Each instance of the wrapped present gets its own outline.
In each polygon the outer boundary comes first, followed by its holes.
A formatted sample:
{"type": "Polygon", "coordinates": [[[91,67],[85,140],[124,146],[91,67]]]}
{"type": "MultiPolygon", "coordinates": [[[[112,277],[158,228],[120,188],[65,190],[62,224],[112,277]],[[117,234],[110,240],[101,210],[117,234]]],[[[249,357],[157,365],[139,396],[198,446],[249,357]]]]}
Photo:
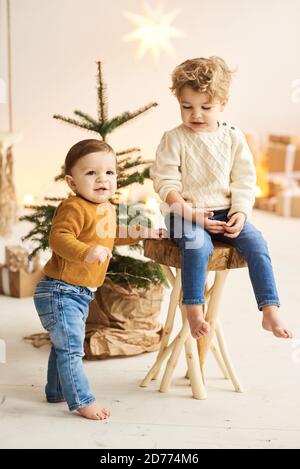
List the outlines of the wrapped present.
{"type": "Polygon", "coordinates": [[[274,212],[276,211],[277,202],[277,198],[275,197],[257,197],[255,201],[254,208],[257,208],[263,210],[274,212]]]}
{"type": "Polygon", "coordinates": [[[300,171],[300,146],[296,146],[295,144],[274,143],[270,143],[266,151],[268,170],[271,173],[282,173],[288,175],[296,171],[300,171]]]}
{"type": "Polygon", "coordinates": [[[300,136],[294,135],[280,135],[273,134],[269,135],[269,142],[285,144],[286,145],[291,144],[300,145],[300,136]]]}
{"type": "Polygon", "coordinates": [[[268,183],[268,187],[269,191],[268,192],[269,197],[275,197],[280,193],[289,187],[291,181],[286,178],[280,178],[276,177],[278,178],[272,178],[268,183]]]}
{"type": "Polygon", "coordinates": [[[277,200],[276,213],[281,216],[290,217],[300,217],[300,187],[296,186],[292,187],[283,191],[277,196],[277,200]]]}
{"type": "Polygon", "coordinates": [[[37,284],[41,279],[44,275],[43,271],[40,269],[33,272],[27,272],[22,269],[15,271],[10,270],[7,265],[0,265],[0,294],[3,294],[19,298],[28,297],[33,295],[35,288],[37,284]]]}
{"type": "Polygon", "coordinates": [[[20,270],[23,270],[27,272],[32,272],[40,269],[39,256],[35,256],[31,259],[29,259],[29,255],[30,251],[26,246],[16,245],[9,245],[5,247],[5,263],[11,272],[16,272],[20,270]]]}

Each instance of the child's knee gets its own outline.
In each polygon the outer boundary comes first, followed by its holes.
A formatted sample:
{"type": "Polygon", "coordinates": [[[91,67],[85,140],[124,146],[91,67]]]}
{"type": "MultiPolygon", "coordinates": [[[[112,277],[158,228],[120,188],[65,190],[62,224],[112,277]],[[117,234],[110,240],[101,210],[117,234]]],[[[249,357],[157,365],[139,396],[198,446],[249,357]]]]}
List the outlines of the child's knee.
{"type": "Polygon", "coordinates": [[[197,256],[202,255],[205,257],[209,256],[213,250],[213,246],[210,240],[207,240],[203,232],[197,232],[196,236],[192,234],[185,234],[182,239],[182,247],[185,251],[192,250],[196,252],[197,252],[197,256]]]}

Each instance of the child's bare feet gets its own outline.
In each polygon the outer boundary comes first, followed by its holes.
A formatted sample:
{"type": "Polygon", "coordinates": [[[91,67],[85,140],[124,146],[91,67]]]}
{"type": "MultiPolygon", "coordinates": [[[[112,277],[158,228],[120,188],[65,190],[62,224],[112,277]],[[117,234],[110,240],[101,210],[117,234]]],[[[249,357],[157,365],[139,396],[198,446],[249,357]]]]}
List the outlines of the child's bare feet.
{"type": "Polygon", "coordinates": [[[192,337],[196,339],[206,335],[210,331],[210,327],[209,323],[205,321],[203,311],[203,304],[193,305],[186,305],[187,316],[189,323],[192,337]]]}
{"type": "Polygon", "coordinates": [[[95,402],[85,407],[77,409],[77,412],[82,416],[88,419],[99,420],[107,419],[111,414],[109,410],[105,408],[101,408],[97,402],[95,402]]]}
{"type": "Polygon", "coordinates": [[[278,307],[275,305],[267,305],[262,308],[263,312],[263,319],[262,324],[263,328],[267,330],[272,332],[276,337],[283,338],[293,338],[292,332],[287,329],[279,317],[278,311],[278,307]]]}

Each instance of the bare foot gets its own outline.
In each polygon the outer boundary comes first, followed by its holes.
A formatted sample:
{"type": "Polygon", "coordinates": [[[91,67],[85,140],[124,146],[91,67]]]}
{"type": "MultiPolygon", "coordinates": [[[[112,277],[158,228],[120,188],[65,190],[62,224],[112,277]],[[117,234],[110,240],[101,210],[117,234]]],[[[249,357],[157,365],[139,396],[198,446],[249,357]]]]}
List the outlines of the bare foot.
{"type": "Polygon", "coordinates": [[[109,410],[105,408],[101,408],[96,401],[88,406],[77,409],[77,412],[82,416],[88,419],[99,420],[107,419],[111,414],[109,410]]]}
{"type": "Polygon", "coordinates": [[[278,311],[278,307],[275,305],[268,305],[263,308],[263,319],[262,324],[263,328],[267,330],[272,332],[276,337],[283,338],[292,338],[293,336],[292,332],[287,329],[279,317],[278,311]]]}
{"type": "Polygon", "coordinates": [[[198,305],[186,305],[187,315],[190,327],[192,338],[198,339],[203,336],[207,335],[210,330],[210,326],[208,322],[205,321],[203,311],[203,305],[202,304],[198,305]]]}

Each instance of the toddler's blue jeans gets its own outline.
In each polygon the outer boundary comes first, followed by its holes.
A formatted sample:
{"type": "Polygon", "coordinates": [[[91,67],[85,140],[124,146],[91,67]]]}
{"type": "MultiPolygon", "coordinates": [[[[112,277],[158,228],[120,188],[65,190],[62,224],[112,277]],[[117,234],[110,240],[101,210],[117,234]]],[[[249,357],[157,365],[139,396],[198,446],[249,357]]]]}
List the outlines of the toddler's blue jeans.
{"type": "MultiPolygon", "coordinates": [[[[205,292],[206,273],[209,257],[213,249],[213,245],[212,241],[219,241],[230,245],[236,247],[243,257],[247,260],[250,278],[259,310],[264,306],[273,304],[279,306],[279,300],[267,244],[259,230],[250,222],[246,221],[242,231],[237,238],[228,238],[221,234],[212,234],[199,225],[186,220],[174,213],[170,213],[165,218],[165,222],[170,236],[178,246],[181,252],[181,267],[183,298],[183,304],[201,304],[205,303],[204,291],[205,292]]],[[[212,219],[223,221],[228,221],[227,215],[229,210],[219,210],[214,212],[212,219]]]]}
{"type": "Polygon", "coordinates": [[[84,353],[85,324],[88,314],[88,306],[94,295],[88,288],[74,285],[45,276],[37,285],[34,296],[34,303],[43,326],[49,333],[52,344],[48,364],[47,382],[45,390],[47,402],[57,402],[65,399],[71,411],[87,406],[96,400],[90,390],[88,381],[84,373],[82,360],[84,353]]]}

